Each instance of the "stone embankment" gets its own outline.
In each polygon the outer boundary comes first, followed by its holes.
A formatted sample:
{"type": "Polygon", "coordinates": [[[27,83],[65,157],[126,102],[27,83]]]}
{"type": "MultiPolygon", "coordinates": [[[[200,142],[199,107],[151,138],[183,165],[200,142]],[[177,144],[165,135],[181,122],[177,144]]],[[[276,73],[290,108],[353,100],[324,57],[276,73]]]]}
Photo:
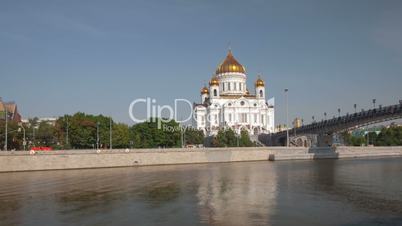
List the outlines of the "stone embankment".
{"type": "Polygon", "coordinates": [[[37,170],[50,170],[73,169],[95,168],[118,167],[143,166],[152,165],[187,164],[206,163],[229,162],[254,161],[299,160],[322,159],[354,158],[379,157],[402,156],[402,147],[348,147],[326,148],[313,148],[258,147],[254,148],[217,148],[183,149],[150,149],[102,150],[98,151],[94,150],[72,150],[48,151],[31,153],[26,151],[0,152],[0,172],[32,171],[37,170]]]}

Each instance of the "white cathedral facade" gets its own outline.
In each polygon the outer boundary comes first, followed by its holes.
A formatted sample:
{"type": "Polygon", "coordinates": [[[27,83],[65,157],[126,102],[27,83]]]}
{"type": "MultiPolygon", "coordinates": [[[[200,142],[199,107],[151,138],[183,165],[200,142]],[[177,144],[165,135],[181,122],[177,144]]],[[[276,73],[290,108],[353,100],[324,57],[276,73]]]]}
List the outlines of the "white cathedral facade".
{"type": "Polygon", "coordinates": [[[247,76],[245,67],[238,62],[234,57],[230,49],[227,55],[223,62],[219,65],[209,83],[209,88],[205,86],[201,89],[201,103],[194,104],[194,127],[204,131],[204,134],[208,136],[217,134],[220,129],[229,128],[233,129],[238,135],[243,130],[247,130],[250,135],[257,135],[263,133],[270,133],[274,132],[274,99],[266,100],[267,95],[264,82],[259,76],[254,85],[254,91],[251,95],[247,87],[247,76]]]}

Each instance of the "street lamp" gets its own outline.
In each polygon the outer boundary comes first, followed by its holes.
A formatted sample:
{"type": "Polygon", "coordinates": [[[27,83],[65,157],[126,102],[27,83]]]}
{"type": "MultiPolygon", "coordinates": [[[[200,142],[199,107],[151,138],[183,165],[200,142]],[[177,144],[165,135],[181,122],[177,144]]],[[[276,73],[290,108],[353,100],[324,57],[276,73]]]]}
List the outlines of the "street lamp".
{"type": "Polygon", "coordinates": [[[338,108],[338,117],[340,117],[340,114],[341,110],[342,109],[338,108]]]}
{"type": "Polygon", "coordinates": [[[355,115],[357,113],[357,109],[356,111],[357,107],[357,104],[354,104],[355,115]]]}
{"type": "Polygon", "coordinates": [[[326,121],[327,119],[327,114],[328,113],[324,112],[324,117],[326,121]]]}
{"type": "Polygon", "coordinates": [[[109,140],[110,144],[110,150],[112,150],[112,119],[110,116],[109,120],[110,118],[109,123],[109,132],[110,138],[109,136],[110,142],[109,140]]]}
{"type": "Polygon", "coordinates": [[[69,122],[68,117],[64,118],[66,119],[66,145],[70,144],[69,143],[69,122]]]}
{"type": "Polygon", "coordinates": [[[372,99],[373,107],[374,108],[375,108],[376,100],[377,99],[372,99]]]}
{"type": "Polygon", "coordinates": [[[288,88],[284,89],[286,100],[286,126],[287,142],[287,147],[289,147],[289,135],[288,120],[288,89],[286,89],[288,88]]]}
{"type": "Polygon", "coordinates": [[[20,121],[19,125],[21,129],[22,127],[23,131],[23,142],[24,152],[26,149],[26,136],[25,129],[22,123],[20,121]]]}
{"type": "Polygon", "coordinates": [[[8,117],[7,106],[6,108],[5,104],[3,104],[5,111],[5,144],[4,146],[6,152],[8,148],[8,117]]]}
{"type": "Polygon", "coordinates": [[[98,151],[99,148],[99,122],[96,123],[97,128],[97,132],[96,147],[98,151]]]}

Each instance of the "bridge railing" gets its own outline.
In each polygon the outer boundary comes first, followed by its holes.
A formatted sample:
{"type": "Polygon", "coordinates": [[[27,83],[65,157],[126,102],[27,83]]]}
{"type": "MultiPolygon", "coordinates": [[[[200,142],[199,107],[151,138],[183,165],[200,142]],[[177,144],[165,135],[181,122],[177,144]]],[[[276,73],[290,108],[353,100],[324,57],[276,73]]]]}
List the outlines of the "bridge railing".
{"type": "MultiPolygon", "coordinates": [[[[330,130],[342,130],[346,128],[350,128],[355,127],[361,125],[366,125],[371,123],[375,123],[402,117],[402,104],[396,104],[398,105],[393,105],[375,108],[364,111],[358,112],[352,114],[348,114],[338,117],[332,119],[324,120],[306,125],[296,128],[296,134],[299,134],[312,132],[330,130]]],[[[275,135],[286,134],[286,131],[280,131],[280,132],[275,135]]],[[[290,131],[294,131],[294,129],[290,129],[290,131]]]]}

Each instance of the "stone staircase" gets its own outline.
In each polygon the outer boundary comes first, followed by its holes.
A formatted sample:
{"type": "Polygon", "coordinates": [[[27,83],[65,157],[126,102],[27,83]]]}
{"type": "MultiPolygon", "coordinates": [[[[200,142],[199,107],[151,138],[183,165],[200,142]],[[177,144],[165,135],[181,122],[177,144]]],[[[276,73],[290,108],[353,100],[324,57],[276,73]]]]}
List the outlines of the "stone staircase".
{"type": "Polygon", "coordinates": [[[257,148],[258,147],[263,147],[267,145],[265,145],[261,142],[259,141],[258,136],[259,135],[251,135],[249,136],[251,141],[256,143],[257,148]]]}

